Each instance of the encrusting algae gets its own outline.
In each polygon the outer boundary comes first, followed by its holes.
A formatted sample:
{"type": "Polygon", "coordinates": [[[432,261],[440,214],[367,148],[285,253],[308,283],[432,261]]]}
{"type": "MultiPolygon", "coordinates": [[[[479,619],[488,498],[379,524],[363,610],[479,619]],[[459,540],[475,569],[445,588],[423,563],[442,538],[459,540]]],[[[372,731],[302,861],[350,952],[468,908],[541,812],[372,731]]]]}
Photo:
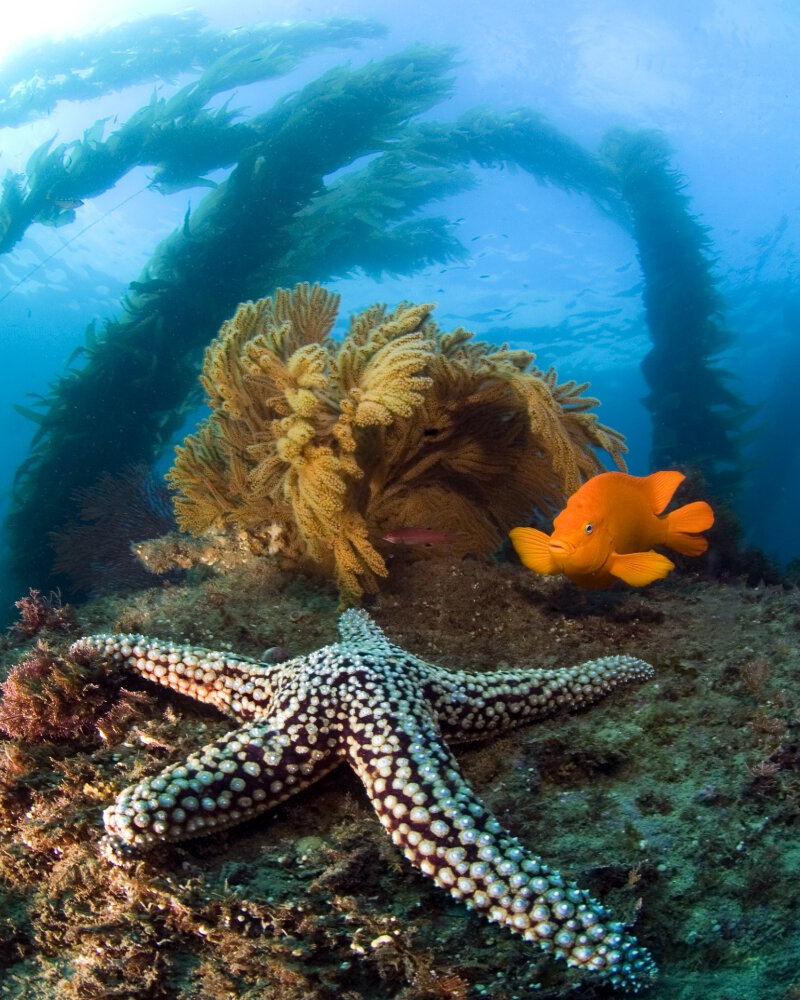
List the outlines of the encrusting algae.
{"type": "Polygon", "coordinates": [[[479,342],[463,328],[443,333],[430,318],[432,305],[401,304],[392,312],[377,304],[353,317],[343,341],[331,338],[340,298],[317,285],[299,284],[292,290],[279,289],[274,296],[242,305],[207,349],[201,379],[212,413],[179,449],[167,480],[178,493],[174,506],[181,528],[195,535],[228,527],[240,530],[254,551],[279,551],[297,564],[313,563],[335,576],[343,603],[357,602],[364,592],[375,592],[388,567],[380,550],[384,534],[414,525],[441,533],[447,540],[439,550],[453,556],[490,554],[498,548],[509,528],[535,511],[551,517],[584,480],[603,469],[594,449],[605,450],[622,469],[623,438],[589,412],[599,401],[582,395],[588,385],[557,384],[555,370],[539,371],[530,352],[479,342]]]}

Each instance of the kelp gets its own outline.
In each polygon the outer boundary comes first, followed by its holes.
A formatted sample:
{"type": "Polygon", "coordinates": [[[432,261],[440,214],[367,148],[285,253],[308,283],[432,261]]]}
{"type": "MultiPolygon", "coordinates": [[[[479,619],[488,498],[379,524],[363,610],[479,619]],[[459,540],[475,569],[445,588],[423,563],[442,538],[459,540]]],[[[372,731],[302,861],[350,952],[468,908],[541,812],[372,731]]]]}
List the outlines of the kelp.
{"type": "Polygon", "coordinates": [[[532,174],[539,182],[554,184],[565,190],[583,193],[589,196],[603,212],[609,214],[620,224],[628,226],[627,208],[620,197],[618,179],[604,159],[584,147],[550,122],[544,115],[532,109],[523,107],[499,115],[485,108],[467,110],[454,124],[420,123],[407,136],[407,147],[413,147],[416,157],[429,156],[439,159],[445,146],[452,162],[473,162],[483,167],[509,167],[522,169],[532,174]]]}
{"type": "Polygon", "coordinates": [[[227,31],[208,29],[206,19],[194,10],[180,13],[140,19],[75,38],[37,42],[5,56],[0,71],[0,127],[14,127],[50,114],[57,101],[85,101],[157,78],[169,83],[182,73],[213,69],[205,78],[217,88],[215,92],[288,72],[298,61],[320,47],[349,46],[361,39],[380,37],[387,30],[373,19],[331,18],[324,21],[249,26],[227,31]]]}
{"type": "Polygon", "coordinates": [[[742,450],[745,421],[752,411],[731,386],[731,376],[720,367],[719,357],[735,338],[723,323],[723,301],[714,273],[711,239],[707,228],[692,215],[684,177],[671,166],[671,151],[663,135],[653,131],[619,130],[609,133],[604,140],[604,153],[618,175],[621,193],[630,209],[639,258],[645,280],[644,302],[652,346],[642,363],[642,371],[651,391],[644,401],[652,415],[653,438],[650,463],[652,468],[686,467],[699,474],[714,497],[733,501],[742,477],[742,450]]]}
{"type": "MultiPolygon", "coordinates": [[[[170,439],[197,398],[193,394],[201,350],[240,301],[255,297],[266,279],[273,287],[309,267],[294,244],[298,213],[324,190],[324,177],[366,155],[390,146],[408,119],[432,106],[449,92],[450,50],[420,46],[357,70],[336,67],[260,116],[261,139],[243,151],[229,178],[208,194],[185,224],[160,244],[136,285],[125,298],[123,315],[93,334],[76,366],[55,381],[37,408],[42,410],[34,444],[15,481],[14,509],[8,519],[16,565],[23,578],[47,576],[52,559],[48,536],[74,515],[74,492],[133,462],[152,460],[170,439]]],[[[416,224],[410,222],[404,231],[403,268],[418,266],[409,253],[416,224]]],[[[416,245],[421,248],[429,229],[424,223],[417,232],[416,245]]],[[[328,266],[313,248],[315,265],[327,276],[328,266]]]]}
{"type": "MultiPolygon", "coordinates": [[[[186,70],[204,66],[201,75],[168,99],[159,98],[155,89],[150,102],[117,127],[102,118],[86,129],[82,138],[51,148],[55,135],[40,145],[29,157],[24,174],[7,173],[0,198],[0,253],[10,251],[33,222],[57,227],[74,222],[81,202],[105,192],[138,165],[155,167],[150,186],[165,193],[189,186],[215,186],[203,175],[236,163],[242,149],[262,141],[271,121],[236,121],[237,113],[226,104],[212,111],[205,106],[217,95],[233,88],[283,75],[320,48],[356,44],[360,38],[377,34],[381,29],[371,21],[341,19],[331,22],[250,28],[223,34],[200,30],[200,22],[191,15],[176,15],[120,28],[85,41],[84,61],[98,61],[75,75],[53,72],[53,78],[43,82],[38,69],[36,91],[40,97],[54,89],[62,99],[91,96],[137,82],[136,71],[152,78],[154,53],[140,66],[136,42],[150,29],[156,43],[171,24],[177,30],[157,76],[170,75],[176,67],[186,70]],[[119,75],[99,52],[103,44],[114,45],[119,75]],[[197,51],[183,51],[192,39],[197,43],[197,51]],[[138,57],[120,60],[120,49],[138,57]]],[[[9,84],[24,68],[17,64],[0,77],[0,94],[6,80],[6,96],[0,98],[0,119],[27,89],[21,83],[9,84]]],[[[62,53],[65,43],[49,45],[26,56],[40,58],[50,67],[54,51],[62,53]]],[[[33,114],[38,102],[25,100],[26,113],[33,114]]]]}
{"type": "MultiPolygon", "coordinates": [[[[123,300],[123,315],[87,332],[87,344],[67,370],[33,406],[37,427],[32,450],[17,475],[9,526],[14,560],[22,584],[48,585],[52,557],[47,536],[75,518],[75,492],[134,462],[152,462],[165,448],[198,398],[196,378],[202,349],[240,302],[256,298],[264,289],[292,285],[310,277],[321,281],[351,273],[404,275],[429,264],[462,258],[466,252],[449,220],[424,211],[429,204],[475,184],[477,167],[520,167],[538,180],[589,196],[600,210],[631,231],[640,243],[653,348],[646,365],[653,366],[651,408],[659,416],[653,460],[656,465],[696,463],[703,471],[736,467],[738,427],[745,414],[712,361],[723,343],[710,269],[708,237],[697,225],[664,155],[640,169],[620,139],[609,141],[602,157],[584,149],[530,108],[504,114],[472,109],[450,124],[418,119],[451,92],[451,50],[418,46],[358,69],[336,67],[263,113],[239,122],[226,106],[211,113],[202,102],[222,84],[262,70],[239,66],[235,47],[167,102],[153,100],[122,127],[143,123],[138,142],[163,156],[171,141],[177,156],[190,135],[217,134],[218,149],[192,145],[190,158],[159,160],[163,184],[176,183],[222,158],[236,157],[233,170],[158,248],[123,300]],[[170,139],[159,139],[155,121],[176,123],[170,139]],[[179,138],[182,119],[172,111],[184,107],[186,132],[179,138]],[[688,329],[681,322],[688,309],[695,317],[688,329]]],[[[108,150],[115,133],[105,140],[84,136],[80,149],[108,150]]],[[[42,170],[52,155],[47,144],[34,155],[34,167],[42,170]]],[[[12,177],[7,184],[9,198],[25,198],[25,191],[12,177]]],[[[725,488],[733,488],[737,476],[728,474],[725,488]]]]}

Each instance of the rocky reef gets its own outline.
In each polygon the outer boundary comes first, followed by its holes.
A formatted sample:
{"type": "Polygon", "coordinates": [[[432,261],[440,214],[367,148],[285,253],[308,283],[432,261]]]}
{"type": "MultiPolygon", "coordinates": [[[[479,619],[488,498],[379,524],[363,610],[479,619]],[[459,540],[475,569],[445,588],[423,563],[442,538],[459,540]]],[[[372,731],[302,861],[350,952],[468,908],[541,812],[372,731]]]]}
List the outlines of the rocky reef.
{"type": "MultiPolygon", "coordinates": [[[[661,972],[646,996],[664,1000],[703,996],[790,1000],[800,987],[794,960],[800,935],[793,891],[800,798],[797,589],[706,580],[695,567],[646,591],[581,592],[556,580],[537,578],[511,564],[449,558],[412,561],[399,549],[388,578],[369,608],[376,621],[403,648],[449,668],[555,667],[619,652],[641,657],[655,665],[655,681],[613,695],[586,714],[558,716],[458,751],[461,772],[502,824],[606,903],[655,956],[661,972]]],[[[420,1000],[487,997],[504,1000],[531,993],[553,1000],[573,995],[576,973],[466,909],[409,866],[388,839],[355,776],[340,769],[268,814],[209,837],[167,846],[126,872],[101,858],[102,812],[123,788],[155,774],[230,729],[215,712],[126,674],[116,677],[87,662],[80,667],[94,694],[76,704],[70,694],[75,672],[50,678],[47,690],[67,689],[56,705],[76,713],[71,732],[62,713],[56,729],[19,732],[0,743],[2,996],[15,997],[129,995],[132,989],[189,1000],[201,985],[208,997],[420,1000]]],[[[101,597],[54,618],[51,610],[22,608],[27,625],[8,636],[3,654],[19,717],[26,680],[14,663],[46,660],[36,643],[46,642],[55,671],[63,671],[69,645],[78,636],[103,630],[140,632],[259,657],[279,645],[291,656],[319,648],[336,636],[337,595],[332,584],[254,557],[233,572],[140,592],[126,599],[101,597]]],[[[607,986],[583,986],[586,996],[609,996],[607,986]]]]}

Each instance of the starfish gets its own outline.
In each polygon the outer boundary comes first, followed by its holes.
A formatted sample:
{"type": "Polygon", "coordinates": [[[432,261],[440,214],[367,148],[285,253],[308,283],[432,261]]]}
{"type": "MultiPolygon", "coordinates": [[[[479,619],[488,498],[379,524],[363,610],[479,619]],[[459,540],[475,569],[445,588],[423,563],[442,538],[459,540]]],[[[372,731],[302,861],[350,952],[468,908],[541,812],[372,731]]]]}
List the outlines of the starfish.
{"type": "Polygon", "coordinates": [[[641,660],[618,654],[569,668],[509,670],[480,674],[440,668],[394,645],[364,611],[350,609],[339,617],[340,642],[272,666],[251,658],[132,635],[99,635],[81,639],[73,648],[88,647],[152,680],[215,707],[241,723],[237,730],[124,791],[104,813],[103,855],[118,864],[163,842],[174,842],[224,829],[266,811],[299,792],[346,760],[359,776],[384,828],[412,864],[455,898],[573,966],[594,972],[616,986],[636,993],[655,976],[655,965],[646,950],[588,894],[544,863],[498,822],[465,780],[447,744],[486,738],[551,714],[560,708],[581,709],[619,686],[652,677],[652,668],[641,660]]]}

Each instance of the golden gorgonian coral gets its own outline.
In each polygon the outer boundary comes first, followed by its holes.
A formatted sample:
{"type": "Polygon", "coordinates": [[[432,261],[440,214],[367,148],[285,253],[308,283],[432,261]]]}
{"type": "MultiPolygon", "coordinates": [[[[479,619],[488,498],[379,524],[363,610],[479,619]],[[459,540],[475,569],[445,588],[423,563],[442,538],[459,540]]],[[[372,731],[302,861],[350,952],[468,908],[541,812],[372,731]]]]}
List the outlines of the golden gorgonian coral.
{"type": "Polygon", "coordinates": [[[557,384],[554,370],[538,371],[529,352],[478,342],[464,329],[442,333],[430,319],[432,306],[402,304],[391,312],[376,304],[353,318],[343,341],[330,337],[340,299],[317,285],[302,284],[256,302],[243,304],[207,349],[201,379],[213,413],[180,447],[168,479],[178,494],[174,503],[181,528],[194,534],[233,525],[254,543],[280,535],[284,552],[299,563],[310,560],[335,575],[343,601],[355,601],[387,574],[383,536],[399,528],[424,527],[446,539],[439,549],[452,555],[487,554],[497,549],[509,528],[537,511],[551,517],[586,478],[602,470],[595,449],[606,451],[622,469],[623,439],[589,412],[598,402],[582,395],[587,385],[557,384]]]}

